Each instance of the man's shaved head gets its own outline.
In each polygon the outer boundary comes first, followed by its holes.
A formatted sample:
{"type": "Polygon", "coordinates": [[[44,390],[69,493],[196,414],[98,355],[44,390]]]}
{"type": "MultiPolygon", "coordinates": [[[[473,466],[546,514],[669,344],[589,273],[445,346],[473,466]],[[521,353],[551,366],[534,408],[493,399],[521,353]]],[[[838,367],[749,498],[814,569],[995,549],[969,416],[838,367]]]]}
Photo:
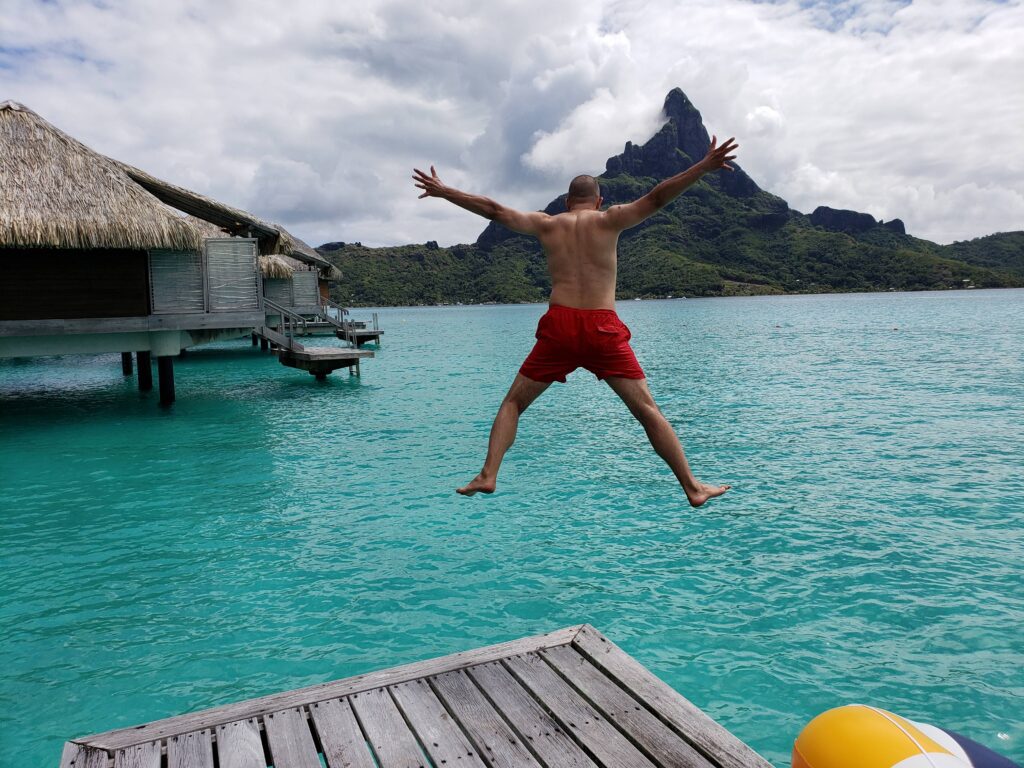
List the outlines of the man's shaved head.
{"type": "Polygon", "coordinates": [[[568,198],[579,200],[597,199],[601,196],[598,182],[593,176],[587,175],[579,175],[572,180],[569,186],[568,193],[568,198]]]}

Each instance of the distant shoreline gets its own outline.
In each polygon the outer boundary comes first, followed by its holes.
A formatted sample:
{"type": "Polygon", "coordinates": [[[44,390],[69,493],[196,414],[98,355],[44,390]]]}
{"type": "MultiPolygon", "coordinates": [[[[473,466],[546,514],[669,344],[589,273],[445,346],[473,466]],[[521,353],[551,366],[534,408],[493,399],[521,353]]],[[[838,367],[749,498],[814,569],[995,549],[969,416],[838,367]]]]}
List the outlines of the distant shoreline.
{"type": "MultiPolygon", "coordinates": [[[[701,296],[645,297],[616,298],[616,303],[639,301],[643,302],[660,301],[689,301],[715,299],[764,299],[807,296],[858,296],[910,294],[914,295],[930,293],[946,294],[953,293],[972,293],[996,291],[1024,291],[1024,287],[993,287],[973,288],[931,288],[916,290],[860,291],[790,292],[701,296]]],[[[424,304],[342,304],[348,309],[414,309],[437,308],[480,307],[493,306],[498,307],[544,305],[549,304],[548,300],[532,302],[463,302],[424,304]]]]}

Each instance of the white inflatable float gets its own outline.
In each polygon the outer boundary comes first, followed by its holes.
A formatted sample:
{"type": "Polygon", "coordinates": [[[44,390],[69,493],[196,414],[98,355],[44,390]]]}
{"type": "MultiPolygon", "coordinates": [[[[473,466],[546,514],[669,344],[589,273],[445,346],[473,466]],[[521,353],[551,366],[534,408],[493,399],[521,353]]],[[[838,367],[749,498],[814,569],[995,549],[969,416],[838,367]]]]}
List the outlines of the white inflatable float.
{"type": "Polygon", "coordinates": [[[792,768],[1021,768],[1017,764],[981,745],[956,733],[927,724],[915,722],[878,708],[855,704],[832,709],[814,718],[803,730],[795,741],[792,756],[792,768]]]}

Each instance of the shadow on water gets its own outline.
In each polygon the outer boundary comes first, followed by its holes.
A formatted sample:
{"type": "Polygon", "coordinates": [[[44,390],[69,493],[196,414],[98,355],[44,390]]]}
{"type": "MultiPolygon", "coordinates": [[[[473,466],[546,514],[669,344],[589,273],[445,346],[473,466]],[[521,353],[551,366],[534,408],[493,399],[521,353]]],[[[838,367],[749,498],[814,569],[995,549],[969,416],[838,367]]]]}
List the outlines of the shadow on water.
{"type": "Polygon", "coordinates": [[[21,428],[45,428],[86,419],[120,423],[158,418],[191,418],[203,414],[210,416],[210,409],[247,401],[254,408],[282,404],[302,408],[337,401],[342,403],[369,395],[361,377],[341,368],[320,382],[307,372],[282,366],[273,354],[263,353],[247,344],[243,346],[198,348],[174,360],[176,402],[169,406],[159,405],[159,388],[154,365],[152,390],[139,391],[136,367],[129,377],[121,373],[119,355],[74,355],[0,359],[0,432],[16,424],[21,428]]]}

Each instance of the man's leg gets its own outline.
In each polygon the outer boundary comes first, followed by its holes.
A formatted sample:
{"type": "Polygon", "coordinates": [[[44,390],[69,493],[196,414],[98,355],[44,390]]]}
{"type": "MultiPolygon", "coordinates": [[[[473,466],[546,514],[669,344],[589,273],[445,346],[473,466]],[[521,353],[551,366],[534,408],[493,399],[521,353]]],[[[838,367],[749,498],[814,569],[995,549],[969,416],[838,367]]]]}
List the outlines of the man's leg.
{"type": "Polygon", "coordinates": [[[512,385],[502,402],[491,429],[486,459],[482,470],[469,484],[456,490],[460,494],[471,496],[478,492],[491,493],[495,490],[498,471],[504,455],[515,440],[520,416],[536,398],[550,386],[550,382],[537,382],[518,373],[512,385]]]}
{"type": "Polygon", "coordinates": [[[646,379],[633,379],[610,377],[605,380],[627,406],[631,412],[644,428],[655,451],[670,467],[682,486],[691,506],[698,507],[711,498],[724,494],[731,486],[710,486],[697,480],[690,469],[681,444],[673,428],[657,406],[649,390],[646,379]]]}

